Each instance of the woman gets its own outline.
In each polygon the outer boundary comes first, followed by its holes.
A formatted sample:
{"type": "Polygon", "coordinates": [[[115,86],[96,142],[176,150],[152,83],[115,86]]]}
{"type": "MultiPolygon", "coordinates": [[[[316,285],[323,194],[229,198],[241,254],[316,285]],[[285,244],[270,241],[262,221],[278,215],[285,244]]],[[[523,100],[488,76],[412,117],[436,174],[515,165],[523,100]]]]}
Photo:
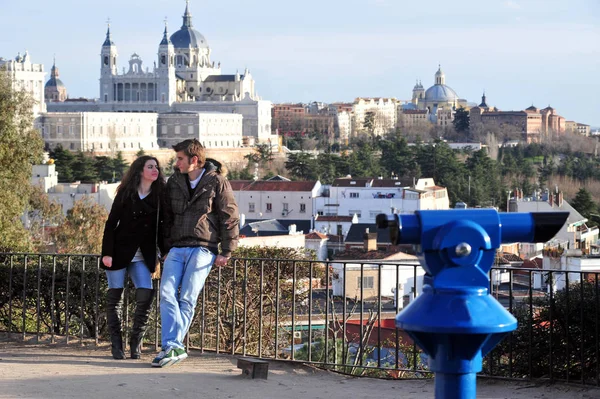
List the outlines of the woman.
{"type": "Polygon", "coordinates": [[[105,270],[108,282],[107,303],[107,321],[111,342],[111,351],[114,359],[125,359],[123,348],[121,325],[121,317],[126,273],[130,276],[136,289],[136,305],[130,342],[131,359],[139,359],[141,355],[141,346],[154,296],[151,276],[156,267],[157,253],[157,243],[161,243],[161,233],[157,229],[158,215],[161,209],[160,203],[165,182],[157,159],[150,156],[141,156],[133,162],[117,189],[117,193],[105,226],[102,247],[102,265],[105,270]]]}

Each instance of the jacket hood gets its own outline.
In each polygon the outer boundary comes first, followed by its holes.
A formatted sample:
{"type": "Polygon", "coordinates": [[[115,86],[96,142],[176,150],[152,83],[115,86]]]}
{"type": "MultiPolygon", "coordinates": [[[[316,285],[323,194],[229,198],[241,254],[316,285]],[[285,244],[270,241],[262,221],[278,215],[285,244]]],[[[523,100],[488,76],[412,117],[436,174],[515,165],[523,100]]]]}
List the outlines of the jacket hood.
{"type": "MultiPolygon", "coordinates": [[[[205,172],[205,173],[214,172],[221,175],[225,177],[227,174],[227,168],[224,166],[219,162],[211,158],[206,158],[204,166],[205,172]]],[[[177,177],[181,177],[184,175],[176,168],[174,168],[174,175],[179,176],[177,177]]]]}
{"type": "Polygon", "coordinates": [[[216,171],[215,172],[221,175],[226,176],[228,171],[226,167],[216,160],[211,158],[206,158],[204,167],[206,170],[206,172],[216,171]]]}

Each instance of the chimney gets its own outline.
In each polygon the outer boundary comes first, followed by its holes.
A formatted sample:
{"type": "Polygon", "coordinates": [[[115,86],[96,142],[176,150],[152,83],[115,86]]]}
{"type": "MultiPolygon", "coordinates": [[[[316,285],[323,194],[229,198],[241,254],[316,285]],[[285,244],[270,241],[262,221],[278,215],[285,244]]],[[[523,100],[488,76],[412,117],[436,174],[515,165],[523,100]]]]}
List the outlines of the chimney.
{"type": "Polygon", "coordinates": [[[370,233],[368,227],[365,231],[363,238],[364,238],[364,250],[367,252],[372,251],[376,251],[377,249],[377,233],[370,233]]]}
{"type": "Polygon", "coordinates": [[[557,203],[558,207],[562,207],[563,203],[563,194],[561,190],[558,194],[558,198],[557,203]]]}

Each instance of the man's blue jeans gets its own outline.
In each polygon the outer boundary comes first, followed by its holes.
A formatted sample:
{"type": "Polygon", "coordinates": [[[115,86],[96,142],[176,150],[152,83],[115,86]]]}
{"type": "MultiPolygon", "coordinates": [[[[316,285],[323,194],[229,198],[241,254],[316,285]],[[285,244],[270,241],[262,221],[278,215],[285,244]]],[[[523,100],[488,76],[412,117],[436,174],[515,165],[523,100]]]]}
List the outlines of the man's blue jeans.
{"type": "Polygon", "coordinates": [[[161,279],[160,300],[161,322],[161,345],[163,349],[170,348],[184,348],[183,340],[189,329],[194,316],[195,308],[199,294],[212,267],[215,258],[214,254],[204,247],[180,247],[182,248],[171,248],[165,261],[161,279]],[[181,288],[178,294],[179,286],[181,288]]]}

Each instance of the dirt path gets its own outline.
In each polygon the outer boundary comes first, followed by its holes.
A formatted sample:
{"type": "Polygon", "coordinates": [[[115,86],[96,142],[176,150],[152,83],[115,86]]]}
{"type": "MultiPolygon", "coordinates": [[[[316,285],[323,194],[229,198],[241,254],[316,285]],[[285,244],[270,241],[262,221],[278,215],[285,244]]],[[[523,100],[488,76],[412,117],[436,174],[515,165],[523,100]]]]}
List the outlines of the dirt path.
{"type": "MultiPolygon", "coordinates": [[[[233,363],[235,359],[231,357],[191,352],[188,359],[170,368],[158,369],[148,366],[155,353],[147,351],[141,361],[127,360],[115,361],[111,358],[107,347],[96,348],[82,347],[78,344],[62,345],[26,345],[2,342],[0,346],[0,398],[29,398],[33,399],[68,398],[142,398],[146,399],[183,398],[242,398],[246,399],[281,398],[318,398],[327,399],[344,398],[395,398],[410,399],[433,398],[433,380],[390,381],[365,378],[354,378],[298,365],[279,362],[270,362],[268,380],[253,380],[244,378],[233,363]]],[[[478,383],[478,398],[495,399],[563,399],[578,398],[585,399],[600,398],[600,389],[560,385],[538,385],[526,382],[510,382],[480,379],[478,383]]]]}

